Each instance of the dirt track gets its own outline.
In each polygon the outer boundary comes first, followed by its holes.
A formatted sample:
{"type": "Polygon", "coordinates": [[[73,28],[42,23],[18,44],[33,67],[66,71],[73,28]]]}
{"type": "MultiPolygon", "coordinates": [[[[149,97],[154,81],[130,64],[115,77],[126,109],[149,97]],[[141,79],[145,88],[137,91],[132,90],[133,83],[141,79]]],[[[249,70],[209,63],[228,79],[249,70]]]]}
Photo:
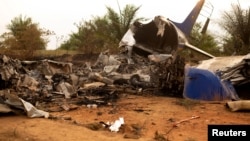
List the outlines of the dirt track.
{"type": "Polygon", "coordinates": [[[94,108],[81,107],[72,111],[56,113],[50,113],[58,119],[51,119],[35,118],[31,119],[25,116],[17,115],[1,115],[0,120],[0,140],[21,141],[26,140],[33,141],[43,141],[47,140],[56,141],[72,140],[76,141],[89,140],[128,140],[128,138],[133,138],[130,140],[162,140],[164,136],[165,140],[180,141],[203,141],[207,140],[207,124],[250,124],[250,112],[230,112],[225,106],[225,102],[215,103],[211,103],[195,102],[178,98],[154,96],[146,96],[130,95],[124,94],[114,106],[106,106],[94,108]],[[98,122],[111,122],[116,120],[123,116],[125,123],[118,133],[110,132],[108,128],[103,128],[98,122]],[[194,116],[200,117],[195,119],[180,123],[177,127],[172,126],[177,122],[191,117],[194,116]],[[155,135],[157,131],[158,136],[155,135]]]}

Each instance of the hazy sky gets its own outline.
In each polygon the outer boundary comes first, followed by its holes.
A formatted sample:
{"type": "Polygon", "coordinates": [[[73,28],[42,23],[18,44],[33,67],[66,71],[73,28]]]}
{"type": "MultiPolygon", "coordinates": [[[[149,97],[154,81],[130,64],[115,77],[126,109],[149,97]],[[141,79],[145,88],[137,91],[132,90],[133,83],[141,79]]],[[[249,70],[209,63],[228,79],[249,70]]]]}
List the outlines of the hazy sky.
{"type": "MultiPolygon", "coordinates": [[[[34,23],[39,23],[39,27],[54,31],[56,35],[51,36],[47,49],[55,49],[58,44],[67,39],[69,34],[76,31],[76,27],[73,23],[78,23],[83,20],[88,20],[92,18],[92,16],[103,16],[106,12],[106,6],[109,6],[118,11],[118,2],[122,10],[126,4],[132,4],[136,6],[141,6],[138,12],[138,17],[152,18],[157,15],[162,15],[174,21],[178,22],[182,22],[187,15],[191,10],[198,0],[87,0],[21,0],[0,0],[0,34],[7,32],[6,26],[10,23],[13,18],[22,15],[27,17],[31,17],[34,23]],[[57,42],[56,41],[56,37],[63,37],[63,39],[57,42]]],[[[209,26],[209,30],[212,30],[214,25],[219,17],[221,12],[230,8],[232,3],[236,3],[239,1],[243,7],[250,7],[250,0],[206,0],[206,4],[203,8],[202,14],[208,16],[210,15],[204,11],[210,12],[212,10],[210,4],[212,4],[214,8],[211,18],[211,23],[209,26]]],[[[199,16],[198,20],[205,22],[203,16],[199,16]]]]}

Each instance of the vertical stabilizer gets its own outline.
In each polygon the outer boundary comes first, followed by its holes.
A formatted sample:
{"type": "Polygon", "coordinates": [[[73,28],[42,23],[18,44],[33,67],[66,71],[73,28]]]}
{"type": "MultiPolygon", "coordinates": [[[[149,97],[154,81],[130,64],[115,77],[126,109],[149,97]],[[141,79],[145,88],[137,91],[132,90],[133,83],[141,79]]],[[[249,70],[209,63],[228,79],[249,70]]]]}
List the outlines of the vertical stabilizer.
{"type": "Polygon", "coordinates": [[[202,8],[204,4],[205,0],[199,0],[195,6],[186,18],[182,23],[178,23],[171,21],[187,36],[189,36],[194,25],[197,19],[202,8]]]}

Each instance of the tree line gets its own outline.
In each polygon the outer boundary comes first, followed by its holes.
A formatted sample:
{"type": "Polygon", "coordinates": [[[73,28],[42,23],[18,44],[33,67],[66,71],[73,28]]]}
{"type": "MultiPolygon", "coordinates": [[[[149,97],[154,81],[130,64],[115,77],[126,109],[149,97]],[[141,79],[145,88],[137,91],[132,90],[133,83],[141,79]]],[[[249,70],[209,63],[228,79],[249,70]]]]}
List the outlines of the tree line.
{"type": "MultiPolygon", "coordinates": [[[[86,54],[97,53],[102,51],[108,49],[112,52],[118,52],[118,46],[119,42],[132,23],[137,20],[143,20],[143,17],[137,17],[140,7],[129,4],[122,9],[119,8],[118,12],[107,6],[107,13],[103,16],[94,16],[91,20],[85,21],[81,21],[74,25],[78,28],[76,32],[69,34],[69,39],[63,42],[58,49],[71,50],[78,50],[86,54]]],[[[190,36],[190,43],[216,56],[225,55],[244,55],[249,53],[250,43],[250,7],[247,9],[243,9],[238,2],[238,4],[232,4],[231,10],[222,12],[221,20],[217,23],[227,32],[227,36],[223,37],[222,51],[217,42],[212,34],[208,32],[204,33],[201,32],[202,28],[202,23],[196,23],[190,36]]],[[[30,17],[19,15],[11,20],[10,24],[6,26],[9,32],[4,33],[0,37],[0,48],[11,50],[24,50],[30,56],[32,56],[35,50],[45,50],[48,42],[48,37],[55,34],[51,31],[40,28],[38,23],[34,23],[30,17]]]]}

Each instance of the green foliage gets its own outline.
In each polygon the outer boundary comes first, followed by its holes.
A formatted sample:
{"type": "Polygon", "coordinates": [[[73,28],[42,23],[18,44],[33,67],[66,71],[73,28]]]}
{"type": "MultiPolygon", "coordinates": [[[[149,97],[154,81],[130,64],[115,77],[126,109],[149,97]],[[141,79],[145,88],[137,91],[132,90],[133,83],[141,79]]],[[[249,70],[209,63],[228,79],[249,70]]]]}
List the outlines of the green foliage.
{"type": "Polygon", "coordinates": [[[41,37],[49,34],[49,32],[41,29],[40,30],[37,23],[33,23],[31,18],[24,17],[23,18],[21,14],[20,16],[16,17],[15,18],[11,20],[11,24],[7,25],[7,29],[11,32],[5,33],[0,37],[4,39],[3,40],[1,47],[2,47],[13,50],[22,50],[26,51],[31,57],[33,55],[33,51],[36,50],[44,49],[46,48],[47,40],[44,38],[41,37]]]}
{"type": "Polygon", "coordinates": [[[76,25],[78,30],[76,33],[72,33],[70,36],[69,40],[68,40],[61,45],[60,49],[73,50],[79,50],[83,52],[84,53],[92,53],[99,50],[101,46],[102,47],[105,46],[105,42],[108,42],[107,37],[102,35],[107,35],[107,31],[108,32],[106,25],[107,25],[107,20],[104,18],[106,17],[93,17],[93,19],[89,21],[83,21],[76,25]],[[103,31],[102,33],[99,31],[103,31]]]}
{"type": "Polygon", "coordinates": [[[69,40],[65,41],[60,47],[60,49],[75,50],[80,50],[84,53],[94,53],[102,51],[108,49],[112,52],[116,52],[118,51],[117,47],[119,43],[119,42],[129,27],[132,22],[139,19],[135,19],[137,11],[138,11],[140,7],[136,7],[132,5],[126,5],[124,9],[119,11],[119,14],[110,7],[106,7],[107,9],[107,13],[102,17],[96,16],[98,17],[93,17],[93,19],[89,21],[83,21],[78,24],[76,24],[78,30],[76,33],[72,33],[70,36],[69,40]]]}
{"type": "Polygon", "coordinates": [[[40,30],[37,23],[33,23],[31,18],[23,17],[21,15],[11,20],[11,23],[7,25],[7,29],[10,31],[1,35],[2,40],[3,40],[0,47],[3,49],[12,50],[18,50],[22,52],[22,56],[19,57],[25,59],[26,59],[33,56],[35,50],[42,50],[46,49],[46,46],[48,41],[45,37],[44,39],[43,37],[51,34],[51,32],[47,30],[41,29],[40,30]]]}
{"type": "Polygon", "coordinates": [[[111,28],[113,32],[114,30],[114,34],[117,39],[120,40],[128,29],[131,23],[135,20],[139,20],[139,18],[137,19],[135,19],[136,13],[140,8],[141,7],[136,7],[133,5],[126,5],[124,9],[121,11],[120,9],[119,13],[117,13],[110,7],[106,7],[108,12],[107,15],[107,17],[109,21],[110,25],[110,30],[111,28]]]}
{"type": "Polygon", "coordinates": [[[224,43],[225,41],[224,48],[225,54],[229,54],[242,55],[249,53],[250,45],[250,7],[247,9],[242,9],[242,8],[239,3],[237,4],[232,4],[231,10],[223,12],[222,17],[220,22],[220,26],[226,31],[227,31],[228,35],[226,37],[225,35],[224,43]]]}
{"type": "Polygon", "coordinates": [[[208,33],[205,33],[203,34],[200,32],[202,28],[201,23],[196,23],[194,26],[190,36],[191,37],[190,39],[190,43],[195,46],[211,54],[215,55],[215,56],[220,54],[219,47],[217,46],[217,42],[215,40],[213,36],[208,33]]]}
{"type": "Polygon", "coordinates": [[[244,45],[244,44],[241,39],[240,39],[237,37],[230,37],[232,36],[225,38],[223,39],[224,45],[223,44],[224,49],[223,47],[224,51],[223,49],[223,55],[243,55],[247,53],[248,52],[249,52],[247,47],[245,46],[244,45]]]}

